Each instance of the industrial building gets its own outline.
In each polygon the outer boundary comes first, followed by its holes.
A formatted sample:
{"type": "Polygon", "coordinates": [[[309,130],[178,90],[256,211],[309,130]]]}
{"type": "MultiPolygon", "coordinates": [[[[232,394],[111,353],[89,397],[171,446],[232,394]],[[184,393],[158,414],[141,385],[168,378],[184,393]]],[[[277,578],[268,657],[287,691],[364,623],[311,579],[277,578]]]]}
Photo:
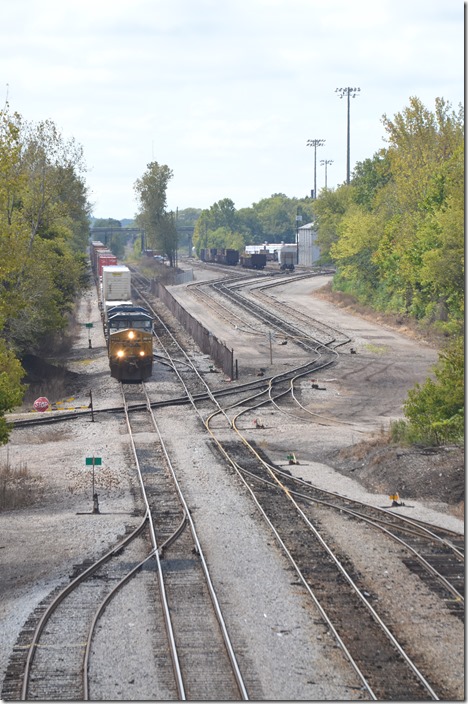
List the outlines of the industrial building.
{"type": "Polygon", "coordinates": [[[315,223],[311,222],[298,228],[297,233],[298,266],[305,267],[311,267],[316,265],[317,261],[320,257],[320,249],[316,243],[317,235],[317,231],[315,228],[315,223]]]}

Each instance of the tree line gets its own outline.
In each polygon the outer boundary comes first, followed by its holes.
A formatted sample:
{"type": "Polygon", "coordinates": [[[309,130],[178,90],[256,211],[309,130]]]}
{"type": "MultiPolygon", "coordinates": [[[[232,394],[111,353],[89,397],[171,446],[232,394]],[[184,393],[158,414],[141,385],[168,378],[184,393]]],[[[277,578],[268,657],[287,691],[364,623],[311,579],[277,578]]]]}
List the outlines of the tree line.
{"type": "Polygon", "coordinates": [[[344,292],[380,311],[395,313],[418,322],[421,326],[439,331],[447,340],[432,378],[411,390],[404,406],[406,422],[395,424],[395,436],[406,436],[413,441],[442,443],[463,438],[464,428],[464,118],[462,106],[457,112],[442,98],[436,99],[434,112],[428,109],[414,96],[406,108],[390,119],[385,114],[382,119],[388,145],[365,161],[357,164],[350,184],[322,192],[315,204],[316,223],[322,260],[332,262],[336,268],[332,289],[344,292]]]}
{"type": "Polygon", "coordinates": [[[3,414],[21,403],[26,388],[22,382],[25,376],[21,361],[27,354],[50,355],[66,331],[77,295],[87,283],[87,265],[86,248],[89,235],[89,218],[90,210],[84,178],[85,170],[82,149],[73,139],[66,141],[52,121],[48,120],[34,124],[26,121],[17,112],[11,113],[7,104],[0,114],[0,443],[6,443],[9,434],[3,414]]]}

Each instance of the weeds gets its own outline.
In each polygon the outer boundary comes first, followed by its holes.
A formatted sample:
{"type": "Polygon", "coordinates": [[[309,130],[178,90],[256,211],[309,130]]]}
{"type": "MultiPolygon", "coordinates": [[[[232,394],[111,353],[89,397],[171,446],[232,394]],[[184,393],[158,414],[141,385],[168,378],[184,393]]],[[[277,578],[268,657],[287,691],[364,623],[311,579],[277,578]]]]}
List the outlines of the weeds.
{"type": "Polygon", "coordinates": [[[0,511],[16,509],[24,507],[35,503],[41,493],[40,480],[32,475],[26,464],[21,462],[18,467],[13,467],[7,457],[6,461],[0,465],[0,511]]]}

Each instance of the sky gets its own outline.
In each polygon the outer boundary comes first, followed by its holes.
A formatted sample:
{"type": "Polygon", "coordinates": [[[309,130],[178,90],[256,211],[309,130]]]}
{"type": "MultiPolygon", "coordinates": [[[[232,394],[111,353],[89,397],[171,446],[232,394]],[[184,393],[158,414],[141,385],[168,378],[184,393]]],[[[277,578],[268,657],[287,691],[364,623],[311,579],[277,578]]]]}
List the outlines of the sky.
{"type": "Polygon", "coordinates": [[[53,120],[65,140],[74,139],[83,149],[87,172],[85,178],[95,218],[133,218],[138,209],[134,185],[153,161],[166,165],[174,172],[167,189],[167,209],[207,208],[222,199],[230,198],[238,210],[277,193],[300,199],[325,187],[325,168],[328,188],[335,188],[347,180],[347,101],[336,88],[359,88],[349,102],[350,134],[350,167],[372,156],[386,144],[382,116],[395,117],[415,95],[432,112],[437,96],[449,101],[455,110],[464,100],[464,2],[460,0],[2,0],[2,20],[0,32],[0,103],[21,114],[25,121],[53,120]],[[324,140],[322,147],[307,146],[307,140],[324,140]]]}

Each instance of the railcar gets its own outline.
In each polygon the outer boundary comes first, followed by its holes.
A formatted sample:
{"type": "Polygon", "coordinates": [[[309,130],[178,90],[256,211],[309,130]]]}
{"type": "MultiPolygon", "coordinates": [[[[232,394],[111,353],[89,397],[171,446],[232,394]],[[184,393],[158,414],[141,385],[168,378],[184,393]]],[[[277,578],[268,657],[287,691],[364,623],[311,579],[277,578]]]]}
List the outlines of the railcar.
{"type": "Polygon", "coordinates": [[[239,260],[239,252],[238,250],[230,249],[226,249],[225,256],[225,262],[226,264],[231,266],[235,266],[238,264],[239,260]]]}
{"type": "Polygon", "coordinates": [[[153,364],[153,322],[151,314],[144,308],[133,306],[117,306],[107,311],[106,331],[109,361],[111,376],[121,381],[127,382],[132,381],[141,381],[151,376],[153,364]]]}
{"type": "Polygon", "coordinates": [[[200,260],[204,262],[213,262],[233,266],[237,265],[239,261],[239,250],[220,248],[206,248],[200,250],[200,260]]]}
{"type": "Polygon", "coordinates": [[[260,253],[254,253],[250,254],[245,254],[240,257],[241,266],[245,268],[262,269],[266,266],[267,259],[266,254],[260,253]]]}

